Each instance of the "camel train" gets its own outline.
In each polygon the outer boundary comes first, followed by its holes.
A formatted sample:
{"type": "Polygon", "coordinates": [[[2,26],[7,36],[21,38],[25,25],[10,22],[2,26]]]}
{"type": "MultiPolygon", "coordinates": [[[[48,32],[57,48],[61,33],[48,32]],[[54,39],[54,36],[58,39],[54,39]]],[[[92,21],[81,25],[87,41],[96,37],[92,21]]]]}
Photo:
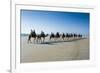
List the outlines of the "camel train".
{"type": "Polygon", "coordinates": [[[55,34],[51,32],[51,34],[45,34],[42,30],[40,34],[36,34],[35,30],[31,30],[31,32],[28,37],[28,43],[32,43],[31,38],[34,38],[33,42],[36,43],[44,43],[46,37],[49,36],[49,40],[55,39],[53,40],[57,41],[57,39],[61,38],[63,40],[67,39],[68,40],[77,39],[81,39],[83,37],[82,34],[70,33],[65,33],[67,34],[64,33],[60,34],[59,32],[55,32],[57,33],[55,34]]]}

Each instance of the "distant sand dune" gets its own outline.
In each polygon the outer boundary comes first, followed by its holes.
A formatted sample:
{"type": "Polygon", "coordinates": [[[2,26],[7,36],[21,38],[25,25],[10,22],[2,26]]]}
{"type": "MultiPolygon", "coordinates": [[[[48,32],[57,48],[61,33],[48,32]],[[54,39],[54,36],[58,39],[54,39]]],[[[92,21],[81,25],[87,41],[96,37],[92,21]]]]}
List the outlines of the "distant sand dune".
{"type": "Polygon", "coordinates": [[[89,38],[85,38],[77,40],[67,40],[63,41],[61,38],[56,41],[55,42],[52,38],[51,42],[48,38],[48,36],[46,39],[44,43],[34,43],[36,44],[32,43],[28,44],[27,39],[28,39],[27,36],[23,36],[23,38],[21,35],[21,63],[24,63],[37,62],[53,61],[61,61],[76,60],[88,60],[89,58],[89,38]]]}

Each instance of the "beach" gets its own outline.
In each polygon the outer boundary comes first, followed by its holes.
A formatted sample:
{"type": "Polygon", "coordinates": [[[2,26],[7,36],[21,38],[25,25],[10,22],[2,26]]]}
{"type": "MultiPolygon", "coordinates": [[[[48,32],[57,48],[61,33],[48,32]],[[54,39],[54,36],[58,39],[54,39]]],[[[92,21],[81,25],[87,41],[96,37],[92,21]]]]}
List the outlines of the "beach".
{"type": "Polygon", "coordinates": [[[40,43],[35,43],[31,42],[33,43],[28,43],[28,36],[21,36],[21,41],[20,56],[20,61],[21,63],[25,63],[40,62],[55,61],[65,61],[80,60],[89,60],[89,38],[80,39],[69,41],[71,40],[67,41],[64,41],[61,39],[56,40],[56,43],[53,39],[51,40],[47,39],[50,37],[46,37],[45,41],[43,42],[47,42],[42,44],[40,43]],[[59,41],[60,40],[62,41],[59,41]]]}

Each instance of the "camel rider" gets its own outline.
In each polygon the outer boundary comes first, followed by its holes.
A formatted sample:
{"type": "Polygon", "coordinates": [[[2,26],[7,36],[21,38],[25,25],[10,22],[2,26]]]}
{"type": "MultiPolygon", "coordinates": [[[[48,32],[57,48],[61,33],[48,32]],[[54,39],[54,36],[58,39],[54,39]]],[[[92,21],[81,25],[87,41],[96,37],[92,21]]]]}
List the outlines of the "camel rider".
{"type": "Polygon", "coordinates": [[[42,32],[41,30],[41,34],[44,34],[43,30],[42,32]]]}
{"type": "Polygon", "coordinates": [[[33,31],[32,30],[31,28],[31,33],[30,33],[31,35],[33,31]]]}
{"type": "Polygon", "coordinates": [[[35,33],[35,30],[32,31],[35,33]]]}
{"type": "Polygon", "coordinates": [[[31,29],[31,34],[36,33],[34,32],[36,31],[31,29]]]}

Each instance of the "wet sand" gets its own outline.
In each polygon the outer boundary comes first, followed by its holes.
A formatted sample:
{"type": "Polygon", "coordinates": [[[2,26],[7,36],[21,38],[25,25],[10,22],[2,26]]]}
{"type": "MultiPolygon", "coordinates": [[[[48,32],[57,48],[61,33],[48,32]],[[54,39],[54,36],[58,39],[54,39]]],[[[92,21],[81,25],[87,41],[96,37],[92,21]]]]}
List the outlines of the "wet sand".
{"type": "Polygon", "coordinates": [[[21,51],[20,53],[21,63],[25,63],[40,62],[55,61],[63,61],[78,60],[88,60],[89,58],[89,38],[82,39],[78,40],[71,40],[73,41],[69,40],[70,41],[66,40],[64,41],[61,39],[59,39],[55,42],[52,38],[51,42],[49,39],[48,41],[48,37],[46,38],[45,43],[30,43],[28,44],[27,40],[27,36],[21,36],[21,47],[20,51],[21,51]]]}

